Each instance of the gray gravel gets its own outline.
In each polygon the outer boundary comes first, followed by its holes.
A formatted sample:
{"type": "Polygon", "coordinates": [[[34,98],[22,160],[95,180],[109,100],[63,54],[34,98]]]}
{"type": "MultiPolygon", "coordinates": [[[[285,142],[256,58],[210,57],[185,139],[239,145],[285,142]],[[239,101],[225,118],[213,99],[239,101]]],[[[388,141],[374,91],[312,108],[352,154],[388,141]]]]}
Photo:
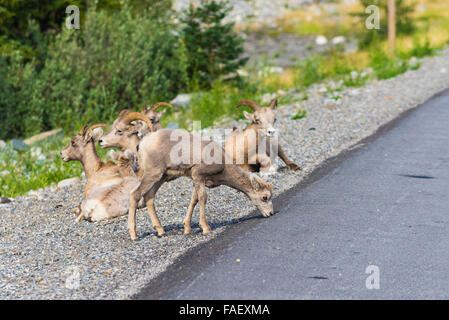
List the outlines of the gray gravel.
{"type": "MultiPolygon", "coordinates": [[[[209,222],[213,230],[210,236],[203,236],[198,226],[198,211],[193,215],[195,223],[192,236],[183,236],[182,220],[187,208],[192,188],[190,180],[182,178],[163,186],[156,199],[156,207],[168,235],[159,239],[155,235],[145,210],[139,210],[137,217],[137,230],[141,238],[136,242],[130,241],[125,216],[108,222],[90,223],[85,221],[77,225],[71,210],[81,201],[82,185],[53,192],[41,200],[30,197],[18,197],[11,203],[0,205],[0,299],[112,299],[127,298],[162,271],[179,256],[188,249],[213,238],[228,226],[237,223],[254,209],[243,195],[225,187],[210,190],[207,209],[209,222]],[[80,284],[79,289],[67,289],[66,281],[73,268],[79,268],[80,284]]],[[[416,71],[410,71],[393,79],[371,83],[364,88],[344,90],[341,94],[343,98],[335,107],[325,104],[328,98],[319,85],[311,88],[308,100],[300,103],[308,112],[306,119],[290,120],[299,104],[284,106],[278,109],[280,114],[277,125],[281,132],[281,143],[286,146],[288,155],[304,169],[299,173],[291,173],[280,165],[279,172],[272,178],[276,195],[292,187],[326,159],[335,155],[376,131],[378,127],[392,119],[402,112],[423,102],[435,94],[449,87],[449,50],[445,50],[438,56],[424,60],[421,68],[416,71]]]]}

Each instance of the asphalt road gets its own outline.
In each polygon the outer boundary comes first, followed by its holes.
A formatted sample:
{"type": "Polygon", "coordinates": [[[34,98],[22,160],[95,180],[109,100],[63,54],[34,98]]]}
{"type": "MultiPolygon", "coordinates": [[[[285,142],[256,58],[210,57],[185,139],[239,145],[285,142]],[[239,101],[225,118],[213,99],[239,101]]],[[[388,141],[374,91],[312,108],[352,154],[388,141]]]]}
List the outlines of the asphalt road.
{"type": "Polygon", "coordinates": [[[375,135],[365,140],[355,149],[330,160],[307,180],[275,200],[276,215],[264,220],[256,214],[230,228],[214,240],[190,251],[160,276],[154,280],[135,298],[140,299],[442,299],[449,299],[449,90],[397,120],[386,125],[375,135]],[[366,283],[368,276],[366,269],[372,265],[378,268],[379,289],[368,289],[366,283]]]}

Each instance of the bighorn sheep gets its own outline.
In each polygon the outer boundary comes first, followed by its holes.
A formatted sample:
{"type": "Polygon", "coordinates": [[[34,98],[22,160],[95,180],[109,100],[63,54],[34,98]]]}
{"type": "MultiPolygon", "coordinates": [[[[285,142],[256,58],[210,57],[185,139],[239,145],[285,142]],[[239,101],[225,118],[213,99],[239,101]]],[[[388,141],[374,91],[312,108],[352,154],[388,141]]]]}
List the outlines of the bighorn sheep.
{"type": "MultiPolygon", "coordinates": [[[[155,104],[150,108],[146,108],[146,103],[144,103],[144,109],[140,112],[144,115],[151,121],[152,125],[152,131],[157,131],[163,128],[160,122],[161,117],[163,116],[167,109],[163,109],[162,111],[158,112],[156,111],[161,107],[166,106],[172,108],[172,105],[164,102],[160,102],[155,104]]],[[[143,136],[151,130],[148,127],[145,122],[142,122],[142,127],[140,130],[140,134],[143,136]]]]}
{"type": "Polygon", "coordinates": [[[134,123],[135,121],[130,122],[125,118],[132,112],[128,110],[122,110],[114,122],[110,131],[99,140],[99,144],[101,148],[119,147],[123,151],[129,149],[137,155],[138,154],[137,147],[140,141],[140,138],[151,131],[156,131],[162,129],[162,126],[159,121],[166,110],[166,109],[156,113],[157,109],[163,106],[173,107],[169,104],[164,102],[155,103],[151,108],[146,108],[146,104],[144,104],[144,108],[141,114],[145,116],[152,124],[152,128],[150,129],[147,124],[143,121],[139,124],[134,123]]]}
{"type": "Polygon", "coordinates": [[[93,186],[109,184],[114,184],[121,181],[120,170],[116,163],[109,161],[105,163],[99,157],[95,148],[95,141],[99,140],[103,133],[102,129],[96,129],[98,128],[107,126],[104,124],[94,124],[88,128],[85,124],[79,132],[61,152],[61,157],[64,162],[75,160],[81,161],[86,176],[87,182],[84,191],[84,197],[93,186]]]}
{"type": "Polygon", "coordinates": [[[84,219],[91,221],[97,221],[114,218],[125,214],[128,212],[129,204],[129,197],[130,193],[139,183],[132,167],[135,155],[129,150],[127,150],[121,154],[118,161],[118,164],[122,180],[118,183],[110,185],[100,185],[92,187],[89,192],[83,200],[80,206],[80,212],[76,220],[78,222],[84,219]]]}
{"type": "MultiPolygon", "coordinates": [[[[195,188],[184,224],[186,234],[190,233],[190,221],[193,210],[198,201],[200,202],[200,225],[204,234],[210,233],[210,228],[205,217],[205,208],[207,197],[205,187],[215,187],[219,185],[227,185],[245,193],[265,217],[273,214],[273,209],[271,201],[272,191],[272,185],[232,164],[224,164],[226,155],[222,147],[212,141],[202,141],[200,137],[182,130],[173,130],[163,129],[148,134],[142,138],[138,150],[142,173],[139,186],[131,192],[128,220],[128,228],[132,240],[137,239],[135,220],[136,210],[138,201],[143,197],[148,209],[152,224],[159,236],[164,235],[164,230],[154,210],[154,197],[161,185],[169,178],[175,176],[186,176],[193,180],[195,188]],[[172,159],[174,148],[189,152],[186,161],[179,162],[172,159]],[[207,149],[211,157],[219,161],[210,163],[201,159],[194,160],[197,151],[201,154],[207,149]],[[183,137],[188,137],[188,141],[177,142],[172,140],[174,136],[183,137]],[[195,151],[190,147],[196,145],[201,149],[195,151]]],[[[151,130],[153,124],[141,114],[134,112],[121,119],[124,123],[139,120],[145,121],[151,130]]]]}
{"type": "Polygon", "coordinates": [[[275,109],[277,105],[277,99],[273,99],[270,103],[268,107],[263,107],[251,100],[243,100],[238,103],[236,107],[244,106],[248,106],[255,112],[251,113],[244,111],[244,117],[252,122],[244,130],[236,129],[228,135],[224,144],[224,148],[228,155],[233,159],[233,163],[235,163],[250,171],[259,171],[267,173],[273,170],[270,155],[273,146],[277,146],[277,154],[286,164],[292,170],[298,170],[299,166],[295,163],[289,160],[281,146],[278,144],[277,140],[273,140],[276,131],[273,124],[276,122],[275,109]],[[263,152],[258,150],[264,140],[266,141],[263,152]]]}
{"type": "Polygon", "coordinates": [[[138,180],[134,173],[133,167],[134,155],[131,151],[127,152],[120,157],[118,165],[111,161],[104,163],[99,157],[95,148],[95,143],[103,134],[102,130],[97,128],[107,126],[104,124],[96,124],[86,129],[87,125],[83,126],[79,132],[61,152],[61,157],[64,162],[73,160],[77,160],[82,163],[86,176],[87,182],[84,189],[83,200],[78,208],[78,216],[76,221],[87,219],[97,221],[121,215],[127,212],[128,204],[126,200],[129,196],[130,191],[138,184],[138,180]],[[121,204],[117,203],[121,198],[121,204]]]}

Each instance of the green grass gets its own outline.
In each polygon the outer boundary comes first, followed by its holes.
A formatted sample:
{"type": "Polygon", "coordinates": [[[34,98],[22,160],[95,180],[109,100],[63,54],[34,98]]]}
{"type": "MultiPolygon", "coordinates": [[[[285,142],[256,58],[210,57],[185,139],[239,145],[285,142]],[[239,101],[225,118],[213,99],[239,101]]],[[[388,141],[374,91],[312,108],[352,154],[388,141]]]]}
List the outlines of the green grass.
{"type": "Polygon", "coordinates": [[[307,116],[307,110],[300,108],[296,113],[296,114],[291,117],[292,120],[296,120],[304,118],[307,116]]]}
{"type": "MultiPolygon", "coordinates": [[[[82,164],[78,161],[72,161],[65,164],[61,159],[59,153],[70,141],[70,137],[65,137],[59,135],[36,144],[24,151],[15,151],[9,142],[5,148],[0,151],[0,196],[13,197],[25,194],[31,190],[35,190],[49,186],[62,180],[76,176],[80,176],[82,172],[82,164]],[[38,147],[41,151],[41,155],[40,159],[37,154],[38,147]]],[[[98,150],[100,156],[104,159],[107,150],[98,150]]]]}

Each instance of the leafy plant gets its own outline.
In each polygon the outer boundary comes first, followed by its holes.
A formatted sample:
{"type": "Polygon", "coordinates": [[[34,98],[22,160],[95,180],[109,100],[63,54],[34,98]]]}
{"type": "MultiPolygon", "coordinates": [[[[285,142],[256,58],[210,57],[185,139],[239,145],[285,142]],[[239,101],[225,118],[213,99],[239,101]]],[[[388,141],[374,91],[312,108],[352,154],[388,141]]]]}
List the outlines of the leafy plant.
{"type": "Polygon", "coordinates": [[[307,110],[303,109],[304,108],[299,108],[296,113],[296,114],[291,117],[292,120],[296,120],[304,118],[307,116],[307,110]]]}
{"type": "Polygon", "coordinates": [[[82,123],[112,121],[123,108],[134,108],[146,101],[170,100],[180,91],[184,90],[187,86],[185,50],[179,39],[172,31],[176,29],[169,16],[152,17],[145,12],[134,13],[131,7],[125,5],[121,11],[112,14],[105,11],[97,11],[93,8],[86,13],[85,21],[80,30],[69,30],[64,27],[51,43],[42,69],[36,68],[36,60],[26,63],[20,57],[12,59],[10,63],[0,63],[0,67],[7,75],[0,83],[0,103],[2,113],[12,115],[6,119],[0,120],[0,124],[12,127],[0,132],[0,137],[5,138],[24,136],[57,127],[63,127],[67,132],[79,127],[82,123]]]}
{"type": "Polygon", "coordinates": [[[225,23],[224,20],[230,10],[229,3],[225,1],[209,0],[211,1],[201,0],[200,5],[196,8],[192,3],[186,13],[181,19],[183,26],[181,33],[186,47],[188,66],[187,70],[189,77],[194,84],[200,88],[210,88],[220,77],[231,74],[246,64],[248,58],[241,58],[240,55],[244,52],[243,43],[244,40],[233,30],[234,23],[225,23]]]}

